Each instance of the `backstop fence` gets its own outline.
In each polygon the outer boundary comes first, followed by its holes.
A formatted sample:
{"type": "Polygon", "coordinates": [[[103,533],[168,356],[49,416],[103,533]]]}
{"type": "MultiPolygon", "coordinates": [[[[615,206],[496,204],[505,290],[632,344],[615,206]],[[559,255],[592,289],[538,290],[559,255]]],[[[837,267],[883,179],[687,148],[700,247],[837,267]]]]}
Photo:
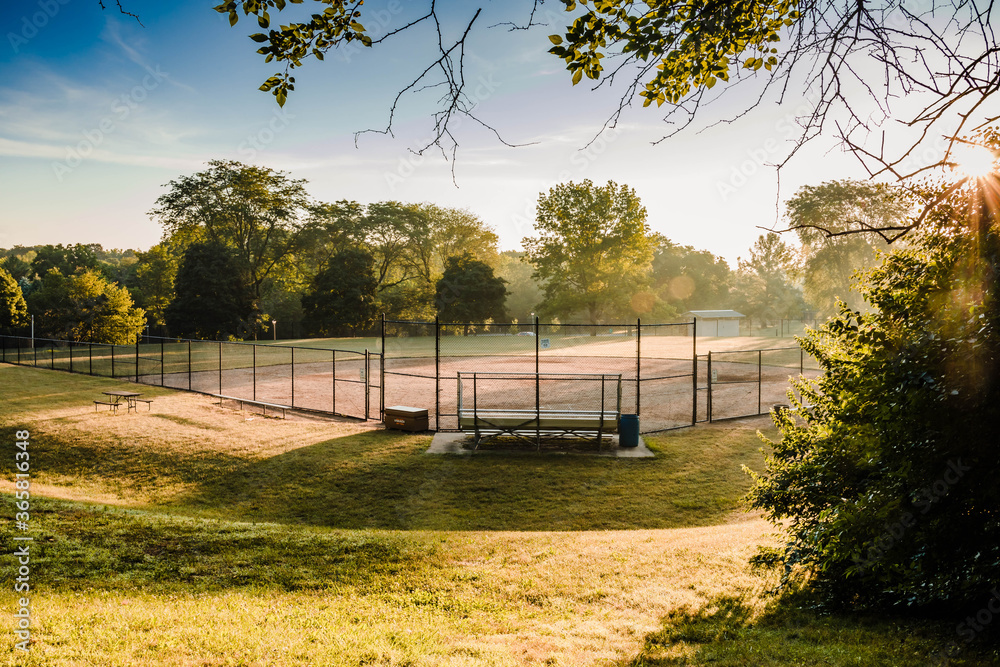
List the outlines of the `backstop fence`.
{"type": "MultiPolygon", "coordinates": [[[[819,374],[815,362],[798,347],[758,350],[731,350],[697,354],[697,322],[657,324],[632,323],[615,325],[455,323],[382,320],[369,335],[344,338],[257,343],[142,337],[133,345],[114,345],[0,335],[0,361],[106,377],[360,419],[382,419],[385,406],[405,406],[428,409],[431,430],[458,430],[459,373],[540,373],[549,375],[612,374],[621,376],[621,413],[639,415],[642,433],[662,431],[708,421],[765,414],[777,403],[786,402],[789,376],[819,374]]],[[[572,379],[567,379],[559,392],[573,392],[572,379]]]]}
{"type": "MultiPolygon", "coordinates": [[[[543,324],[537,322],[527,325],[398,321],[386,321],[383,326],[380,350],[384,358],[386,406],[406,405],[428,409],[433,430],[457,430],[459,373],[484,373],[488,372],[562,374],[571,379],[574,374],[620,374],[622,378],[621,412],[640,415],[644,433],[691,425],[696,421],[694,342],[691,322],[649,325],[640,323],[609,325],[543,324]]],[[[564,380],[571,392],[571,380],[564,380]]]]}

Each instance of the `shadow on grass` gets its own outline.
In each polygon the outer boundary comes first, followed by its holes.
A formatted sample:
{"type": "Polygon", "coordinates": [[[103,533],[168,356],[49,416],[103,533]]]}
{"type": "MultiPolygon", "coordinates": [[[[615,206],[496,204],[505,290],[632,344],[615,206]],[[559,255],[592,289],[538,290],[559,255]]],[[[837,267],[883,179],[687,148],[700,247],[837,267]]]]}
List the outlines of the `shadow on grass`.
{"type": "Polygon", "coordinates": [[[808,608],[806,595],[787,595],[769,604],[763,613],[756,616],[744,599],[728,596],[716,597],[698,611],[676,610],[665,618],[661,629],[648,635],[639,654],[618,667],[669,667],[681,665],[710,665],[714,667],[773,666],[811,666],[893,667],[1000,666],[1000,657],[991,647],[965,646],[956,649],[954,622],[843,614],[822,615],[808,608]]]}
{"type": "MultiPolygon", "coordinates": [[[[675,456],[664,455],[657,459],[615,459],[581,456],[538,455],[534,453],[481,456],[427,456],[428,437],[376,432],[336,439],[296,449],[264,460],[248,462],[204,480],[196,491],[177,501],[181,505],[224,509],[228,517],[344,528],[371,528],[413,530],[589,530],[667,528],[716,524],[733,511],[749,483],[739,465],[759,456],[752,433],[739,444],[708,456],[702,465],[679,465],[675,456]]],[[[706,453],[691,452],[695,460],[706,453]]]]}
{"type": "MultiPolygon", "coordinates": [[[[45,588],[77,590],[91,589],[126,590],[131,588],[194,592],[240,587],[265,587],[285,590],[318,589],[347,585],[363,591],[381,590],[392,575],[411,574],[432,565],[433,543],[380,533],[352,532],[348,534],[276,526],[190,519],[62,501],[33,498],[31,513],[31,576],[45,582],[45,588]]],[[[14,545],[15,527],[6,522],[0,526],[0,540],[14,545]]],[[[13,496],[0,495],[0,509],[11,517],[15,512],[13,496]]]]}
{"type": "MultiPolygon", "coordinates": [[[[358,529],[367,528],[413,530],[591,530],[668,528],[718,524],[736,508],[750,481],[739,467],[744,463],[758,468],[761,460],[754,429],[726,430],[708,428],[654,439],[656,459],[620,459],[584,456],[523,454],[476,456],[426,456],[429,437],[396,432],[372,431],[305,445],[265,459],[236,455],[220,448],[189,451],[53,433],[32,454],[32,470],[37,472],[36,481],[111,492],[132,502],[215,518],[358,529]]],[[[14,429],[0,427],[0,453],[10,453],[14,429]]]]}

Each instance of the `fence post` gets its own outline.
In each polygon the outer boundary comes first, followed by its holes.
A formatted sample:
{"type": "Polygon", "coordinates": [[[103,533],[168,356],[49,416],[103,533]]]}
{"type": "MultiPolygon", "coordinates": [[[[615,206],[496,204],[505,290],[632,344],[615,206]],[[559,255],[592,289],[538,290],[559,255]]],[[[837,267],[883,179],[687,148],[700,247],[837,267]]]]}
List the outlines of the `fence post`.
{"type": "MultiPolygon", "coordinates": [[[[384,421],[385,397],[385,368],[387,355],[385,346],[386,332],[386,319],[384,311],[381,315],[381,349],[380,372],[380,420],[384,421]]],[[[435,415],[435,423],[437,423],[437,415],[435,415]]]]}
{"type": "Polygon", "coordinates": [[[804,375],[804,351],[800,346],[799,350],[800,354],[800,375],[804,375]]]}
{"type": "Polygon", "coordinates": [[[365,353],[365,358],[364,362],[365,366],[364,380],[365,412],[365,419],[369,420],[369,383],[368,379],[369,375],[369,351],[366,346],[365,353]]]}
{"type": "Polygon", "coordinates": [[[436,314],[435,321],[435,430],[440,430],[440,319],[436,314]]]}
{"type": "Polygon", "coordinates": [[[88,342],[88,374],[92,376],[93,375],[92,354],[92,348],[93,344],[88,342]]]}
{"type": "Polygon", "coordinates": [[[54,353],[55,345],[53,345],[50,349],[50,369],[54,370],[54,353]]]}
{"type": "Polygon", "coordinates": [[[160,338],[161,367],[161,381],[160,385],[161,387],[165,386],[165,371],[164,366],[165,362],[164,347],[164,342],[163,338],[160,338]]]}
{"type": "Polygon", "coordinates": [[[219,361],[219,394],[221,395],[223,394],[222,375],[222,341],[219,341],[219,347],[218,349],[219,353],[218,357],[219,361]]]}
{"type": "Polygon", "coordinates": [[[141,337],[141,335],[137,337],[135,359],[135,382],[139,384],[139,361],[140,357],[139,352],[139,348],[141,337]]]}
{"type": "Polygon", "coordinates": [[[332,366],[331,370],[332,384],[332,403],[331,412],[336,415],[336,349],[331,350],[332,358],[332,366]]]}
{"type": "Polygon", "coordinates": [[[534,319],[535,361],[535,387],[536,425],[536,443],[540,451],[540,383],[539,376],[540,366],[539,362],[540,346],[539,336],[540,330],[538,316],[536,315],[534,319]]]}
{"type": "Polygon", "coordinates": [[[115,376],[115,347],[112,343],[111,348],[111,377],[114,378],[115,376]]]}
{"type": "Polygon", "coordinates": [[[761,398],[762,376],[762,354],[763,350],[758,350],[758,415],[762,414],[761,413],[761,398]]]}
{"type": "Polygon", "coordinates": [[[693,365],[692,380],[693,387],[692,396],[692,418],[691,422],[692,426],[697,423],[698,367],[697,347],[696,343],[697,339],[697,318],[694,318],[692,322],[693,355],[692,358],[693,365]]]}
{"type": "MultiPolygon", "coordinates": [[[[640,401],[641,381],[641,318],[637,318],[636,335],[636,415],[640,415],[641,399],[640,401]]],[[[602,396],[603,394],[603,379],[602,381],[602,396]]],[[[602,400],[602,410],[603,408],[603,398],[602,400]]]]}
{"type": "Polygon", "coordinates": [[[713,397],[712,378],[712,351],[710,350],[707,357],[707,401],[706,406],[708,421],[710,424],[713,420],[713,412],[712,401],[713,397]]]}
{"type": "Polygon", "coordinates": [[[256,349],[257,345],[253,343],[252,358],[252,390],[253,400],[257,401],[256,400],[256,349]]]}
{"type": "MultiPolygon", "coordinates": [[[[294,345],[291,349],[291,405],[294,409],[295,372],[295,355],[294,351],[295,349],[294,345]]],[[[365,377],[366,387],[366,397],[367,395],[367,363],[366,366],[366,373],[365,377]]],[[[366,419],[367,417],[367,409],[366,411],[366,419]]]]}
{"type": "Polygon", "coordinates": [[[191,391],[192,387],[192,365],[191,344],[191,340],[188,340],[188,390],[191,391]]]}

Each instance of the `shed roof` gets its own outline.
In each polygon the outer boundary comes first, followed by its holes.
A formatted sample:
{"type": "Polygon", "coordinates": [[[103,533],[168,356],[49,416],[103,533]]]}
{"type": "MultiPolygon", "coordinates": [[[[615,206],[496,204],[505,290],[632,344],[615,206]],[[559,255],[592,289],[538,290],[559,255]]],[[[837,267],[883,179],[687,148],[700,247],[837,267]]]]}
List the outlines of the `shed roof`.
{"type": "Polygon", "coordinates": [[[692,310],[687,313],[688,314],[698,318],[710,319],[742,318],[746,316],[734,310],[692,310]]]}

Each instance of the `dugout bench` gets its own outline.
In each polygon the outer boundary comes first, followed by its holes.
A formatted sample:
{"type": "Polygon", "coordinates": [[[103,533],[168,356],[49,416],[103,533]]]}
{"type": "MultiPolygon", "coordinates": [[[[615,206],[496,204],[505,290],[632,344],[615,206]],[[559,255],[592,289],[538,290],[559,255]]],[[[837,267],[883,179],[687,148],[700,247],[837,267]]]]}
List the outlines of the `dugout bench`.
{"type": "Polygon", "coordinates": [[[532,443],[540,452],[542,440],[561,438],[590,440],[597,443],[601,452],[604,436],[618,431],[621,414],[621,374],[520,373],[486,372],[458,372],[458,430],[474,433],[474,451],[487,439],[508,437],[532,443]]]}

